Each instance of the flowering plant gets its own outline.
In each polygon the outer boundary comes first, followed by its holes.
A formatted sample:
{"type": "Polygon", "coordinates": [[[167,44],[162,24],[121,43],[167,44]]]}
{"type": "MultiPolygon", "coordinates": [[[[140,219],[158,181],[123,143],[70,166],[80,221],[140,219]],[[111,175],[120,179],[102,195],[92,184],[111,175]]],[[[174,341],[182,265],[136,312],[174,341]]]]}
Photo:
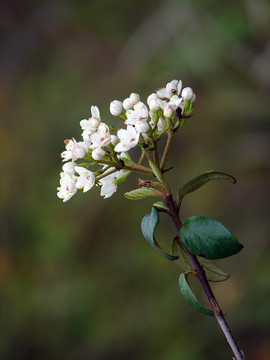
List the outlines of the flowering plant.
{"type": "Polygon", "coordinates": [[[176,200],[174,199],[169,186],[165,178],[165,173],[173,168],[166,168],[166,162],[172,141],[174,136],[191,116],[196,96],[190,87],[182,88],[182,81],[172,80],[167,85],[148,96],[146,106],[140,99],[139,94],[133,93],[123,101],[115,100],[110,103],[110,114],[121,118],[126,127],[117,129],[101,121],[100,110],[95,106],[91,106],[91,117],[80,121],[83,140],[78,142],[73,138],[65,141],[66,149],[61,155],[65,163],[60,174],[60,184],[57,195],[66,203],[79,189],[85,192],[91,189],[95,184],[100,187],[100,193],[105,199],[111,197],[116,191],[119,184],[126,180],[131,171],[152,177],[151,180],[138,178],[138,188],[124,194],[128,199],[137,200],[149,197],[156,197],[160,200],[155,202],[150,213],[144,216],[141,225],[142,232],[145,238],[156,251],[165,258],[176,263],[184,271],[179,278],[180,289],[183,296],[189,304],[199,311],[210,316],[215,316],[237,360],[245,359],[243,352],[238,347],[226,321],[223,313],[209,285],[209,281],[225,281],[230,276],[214,265],[213,260],[227,257],[238,253],[243,247],[225,226],[216,219],[200,216],[194,216],[182,221],[179,215],[183,198],[188,194],[198,189],[207,182],[218,179],[225,179],[235,183],[235,177],[221,172],[209,171],[196,177],[185,184],[179,189],[176,200]],[[164,251],[155,238],[154,233],[158,224],[160,211],[170,216],[177,230],[177,234],[172,241],[170,253],[164,251]],[[197,276],[209,301],[211,309],[207,308],[200,303],[189,285],[188,278],[193,275],[197,276]],[[138,146],[141,150],[141,156],[137,162],[132,158],[129,151],[138,146]],[[167,138],[164,148],[161,150],[160,141],[163,137],[167,138]]]}

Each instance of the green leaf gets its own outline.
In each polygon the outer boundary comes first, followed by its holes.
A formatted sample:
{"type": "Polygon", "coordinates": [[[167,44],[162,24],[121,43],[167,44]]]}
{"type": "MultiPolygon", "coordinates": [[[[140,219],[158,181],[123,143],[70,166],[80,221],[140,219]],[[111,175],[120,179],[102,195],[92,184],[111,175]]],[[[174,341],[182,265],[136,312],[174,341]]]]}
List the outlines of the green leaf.
{"type": "Polygon", "coordinates": [[[131,191],[124,194],[125,197],[131,200],[138,200],[149,197],[153,196],[157,197],[158,195],[156,191],[154,189],[146,187],[142,187],[131,191]]]}
{"type": "Polygon", "coordinates": [[[198,256],[198,260],[203,267],[204,268],[206,277],[208,281],[217,282],[223,281],[227,280],[230,276],[230,275],[221,270],[219,267],[217,267],[213,260],[209,260],[198,256]]]}
{"type": "Polygon", "coordinates": [[[187,278],[187,274],[184,274],[182,273],[179,278],[180,291],[187,302],[197,310],[200,312],[210,316],[214,316],[214,312],[204,307],[198,300],[191,289],[188,283],[187,278]]]}
{"type": "Polygon", "coordinates": [[[181,239],[192,254],[201,256],[207,259],[218,259],[227,257],[238,253],[243,247],[224,225],[217,220],[212,218],[199,216],[195,216],[188,219],[184,222],[180,232],[181,239]]]}
{"type": "Polygon", "coordinates": [[[161,201],[159,202],[157,202],[152,205],[158,210],[161,211],[167,211],[165,212],[169,211],[169,208],[161,201]]]}
{"type": "Polygon", "coordinates": [[[132,171],[127,171],[125,175],[114,180],[114,182],[117,186],[118,185],[124,182],[127,178],[131,172],[132,171]]]}
{"type": "Polygon", "coordinates": [[[179,266],[185,271],[194,271],[194,268],[188,255],[185,249],[184,250],[184,246],[176,237],[172,242],[171,247],[171,251],[173,255],[178,257],[175,263],[179,266]]]}
{"type": "Polygon", "coordinates": [[[161,255],[167,259],[173,261],[177,259],[177,256],[173,256],[168,254],[161,248],[157,242],[154,237],[154,232],[158,224],[159,220],[159,216],[157,211],[155,207],[152,207],[152,210],[150,214],[145,215],[143,219],[142,220],[141,227],[143,235],[145,238],[154,249],[161,255]]]}
{"type": "MultiPolygon", "coordinates": [[[[210,281],[216,282],[223,281],[227,280],[229,278],[229,274],[226,273],[216,266],[212,259],[210,260],[197,256],[197,258],[201,265],[203,266],[207,280],[210,281]]],[[[191,271],[195,270],[190,259],[185,249],[183,244],[177,239],[174,239],[171,246],[171,251],[173,255],[178,256],[178,259],[174,262],[185,271],[191,271]]]]}
{"type": "Polygon", "coordinates": [[[189,193],[193,192],[211,180],[224,179],[231,181],[234,185],[236,183],[236,179],[232,176],[225,173],[212,171],[209,171],[205,173],[194,178],[185,184],[178,192],[178,200],[179,204],[185,195],[189,193]]]}
{"type": "Polygon", "coordinates": [[[152,169],[155,176],[159,182],[163,183],[165,182],[162,174],[160,169],[159,168],[154,162],[150,161],[149,160],[149,164],[151,168],[152,169]]]}

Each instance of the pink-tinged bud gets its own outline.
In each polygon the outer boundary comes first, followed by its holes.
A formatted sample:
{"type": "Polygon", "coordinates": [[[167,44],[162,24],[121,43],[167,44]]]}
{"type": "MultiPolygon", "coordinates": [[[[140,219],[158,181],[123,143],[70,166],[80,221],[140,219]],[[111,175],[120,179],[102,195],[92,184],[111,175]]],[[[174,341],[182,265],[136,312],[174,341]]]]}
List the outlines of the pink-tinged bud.
{"type": "Polygon", "coordinates": [[[164,109],[164,116],[167,118],[171,118],[173,116],[174,112],[173,108],[169,105],[164,109]]]}
{"type": "Polygon", "coordinates": [[[131,110],[133,108],[133,104],[130,98],[126,98],[123,102],[123,107],[127,112],[127,110],[131,110]]]}
{"type": "Polygon", "coordinates": [[[149,95],[147,99],[147,103],[149,107],[151,105],[149,104],[153,101],[151,100],[158,99],[159,98],[157,94],[155,93],[153,93],[149,95]]]}
{"type": "Polygon", "coordinates": [[[76,146],[74,149],[74,153],[77,158],[82,158],[86,155],[86,151],[83,147],[79,146],[76,146]]]}
{"type": "Polygon", "coordinates": [[[157,112],[160,108],[160,106],[157,101],[159,99],[154,98],[150,103],[149,105],[149,109],[154,112],[157,112]]]}
{"type": "Polygon", "coordinates": [[[139,120],[135,123],[135,127],[137,131],[137,132],[142,133],[147,133],[150,128],[150,125],[145,121],[139,120]]]}
{"type": "Polygon", "coordinates": [[[119,140],[117,136],[115,135],[111,135],[110,137],[111,143],[114,147],[118,142],[119,140]]]}
{"type": "Polygon", "coordinates": [[[118,100],[115,100],[110,103],[110,111],[113,116],[120,116],[122,114],[123,110],[123,104],[122,102],[118,100]]]}
{"type": "Polygon", "coordinates": [[[193,93],[193,98],[192,96],[191,102],[194,103],[196,99],[196,95],[197,94],[193,93]]]}
{"type": "Polygon", "coordinates": [[[139,94],[135,93],[131,93],[129,98],[133,105],[138,104],[136,103],[140,102],[140,98],[139,94]]]}
{"type": "Polygon", "coordinates": [[[95,117],[91,117],[89,120],[90,126],[97,129],[101,121],[100,118],[95,117]]]}
{"type": "Polygon", "coordinates": [[[193,88],[187,87],[183,89],[181,95],[184,101],[190,101],[192,98],[194,94],[193,90],[191,89],[193,88]]]}
{"type": "Polygon", "coordinates": [[[100,148],[97,148],[93,150],[92,155],[93,159],[98,161],[99,160],[103,159],[105,155],[105,151],[104,150],[100,148]]]}

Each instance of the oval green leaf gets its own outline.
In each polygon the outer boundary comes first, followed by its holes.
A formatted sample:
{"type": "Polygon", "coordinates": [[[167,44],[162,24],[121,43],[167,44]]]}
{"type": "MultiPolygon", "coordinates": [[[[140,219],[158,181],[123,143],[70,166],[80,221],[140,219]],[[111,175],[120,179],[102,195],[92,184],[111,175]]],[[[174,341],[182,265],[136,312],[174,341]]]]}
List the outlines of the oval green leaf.
{"type": "Polygon", "coordinates": [[[194,294],[189,285],[187,279],[187,275],[182,273],[179,278],[180,291],[187,302],[197,310],[200,312],[210,316],[214,316],[214,314],[212,310],[206,308],[199,302],[197,298],[194,294]]]}
{"type": "Polygon", "coordinates": [[[156,191],[154,189],[146,187],[142,187],[131,191],[124,194],[125,197],[131,200],[138,200],[150,197],[157,197],[158,195],[156,191]]]}
{"type": "Polygon", "coordinates": [[[145,238],[154,249],[162,256],[169,260],[173,261],[177,259],[177,256],[174,256],[166,253],[159,245],[155,239],[154,234],[154,232],[158,224],[159,220],[159,216],[157,211],[155,207],[152,207],[152,210],[150,214],[145,215],[143,219],[142,220],[141,227],[143,235],[145,238]]]}
{"type": "MultiPolygon", "coordinates": [[[[230,275],[221,270],[213,261],[197,256],[198,260],[203,267],[206,277],[208,281],[217,282],[224,281],[228,279],[230,275]]],[[[183,245],[178,239],[174,239],[171,246],[171,251],[173,255],[178,256],[178,259],[174,262],[185,271],[193,271],[194,268],[190,259],[183,245]]]]}
{"type": "Polygon", "coordinates": [[[186,220],[183,224],[183,226],[180,232],[181,239],[192,254],[200,256],[207,259],[218,259],[227,257],[238,253],[243,247],[224,225],[216,219],[200,216],[195,216],[186,220]]]}
{"type": "Polygon", "coordinates": [[[213,171],[209,171],[194,178],[185,184],[178,192],[178,203],[180,204],[184,196],[189,193],[193,192],[211,180],[224,179],[231,181],[234,185],[236,183],[236,179],[232,176],[228,174],[220,172],[213,171]]]}

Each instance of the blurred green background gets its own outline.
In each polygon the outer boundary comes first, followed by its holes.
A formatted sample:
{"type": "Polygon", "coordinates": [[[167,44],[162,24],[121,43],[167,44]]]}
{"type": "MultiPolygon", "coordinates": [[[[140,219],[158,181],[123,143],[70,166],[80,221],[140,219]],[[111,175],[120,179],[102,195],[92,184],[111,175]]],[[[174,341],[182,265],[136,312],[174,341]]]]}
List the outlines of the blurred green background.
{"type": "MultiPolygon", "coordinates": [[[[207,170],[213,169],[230,173],[238,179],[236,186],[222,181],[207,185],[185,199],[182,212],[183,219],[192,215],[212,216],[225,223],[245,247],[240,254],[219,262],[220,267],[232,275],[227,282],[212,285],[237,340],[250,360],[270,360],[270,341],[269,163],[270,5],[267,0],[219,1],[106,0],[76,1],[2,0],[0,13],[2,39],[0,79],[1,123],[1,237],[0,259],[1,317],[0,358],[6,360],[24,359],[103,360],[111,359],[202,360],[231,359],[232,355],[215,320],[196,312],[182,299],[178,285],[179,268],[156,254],[143,238],[140,231],[141,218],[151,209],[151,200],[133,202],[124,198],[123,193],[136,187],[136,176],[130,177],[109,200],[102,199],[97,188],[85,194],[80,193],[64,204],[56,196],[61,164],[60,154],[64,148],[63,140],[73,136],[79,140],[81,131],[78,121],[90,115],[90,105],[100,106],[103,121],[112,123],[116,120],[109,115],[109,101],[123,99],[133,92],[138,92],[144,102],[149,94],[173,79],[182,79],[184,86],[191,86],[197,94],[194,116],[186,124],[174,143],[168,163],[175,168],[167,175],[174,191],[189,179],[207,170]]],[[[159,241],[169,243],[175,232],[169,220],[162,217],[158,233],[159,241]]]]}

